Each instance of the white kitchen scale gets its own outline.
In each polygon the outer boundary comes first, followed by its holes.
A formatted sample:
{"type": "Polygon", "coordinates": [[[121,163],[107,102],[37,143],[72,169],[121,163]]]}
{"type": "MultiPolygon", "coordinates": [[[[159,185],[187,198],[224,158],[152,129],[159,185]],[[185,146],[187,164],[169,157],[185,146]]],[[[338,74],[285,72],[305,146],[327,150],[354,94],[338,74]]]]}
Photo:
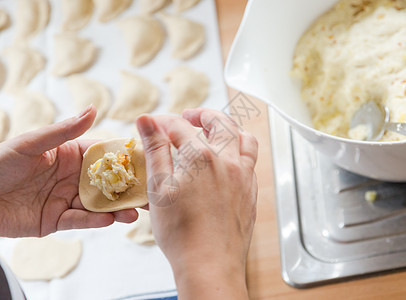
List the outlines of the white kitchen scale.
{"type": "Polygon", "coordinates": [[[292,286],[301,288],[367,274],[398,269],[406,266],[406,183],[386,183],[355,175],[333,164],[328,157],[318,152],[304,139],[291,128],[288,123],[270,108],[269,112],[276,191],[276,199],[280,241],[282,273],[283,279],[292,286]],[[364,199],[366,191],[377,191],[377,198],[375,202],[369,202],[364,199]]]}

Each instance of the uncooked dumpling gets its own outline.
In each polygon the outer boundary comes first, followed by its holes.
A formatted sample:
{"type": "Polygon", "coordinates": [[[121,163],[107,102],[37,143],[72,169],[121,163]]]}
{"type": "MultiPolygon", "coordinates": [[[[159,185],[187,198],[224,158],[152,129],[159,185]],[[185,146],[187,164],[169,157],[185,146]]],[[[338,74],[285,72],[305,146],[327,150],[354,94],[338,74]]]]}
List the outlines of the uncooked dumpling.
{"type": "Polygon", "coordinates": [[[119,26],[123,32],[124,38],[130,53],[130,63],[134,66],[141,66],[147,63],[153,59],[162,47],[164,39],[164,31],[158,20],[157,20],[150,16],[133,16],[125,19],[119,22],[119,26]]]}
{"type": "Polygon", "coordinates": [[[152,230],[149,211],[147,211],[143,209],[137,209],[139,216],[136,222],[135,221],[135,226],[128,232],[126,236],[131,240],[136,243],[142,245],[152,245],[156,243],[155,240],[152,230]]]}
{"type": "Polygon", "coordinates": [[[204,73],[198,72],[185,66],[181,66],[168,73],[165,78],[169,83],[169,92],[171,100],[169,111],[175,113],[182,113],[183,110],[189,108],[196,108],[205,100],[208,94],[209,86],[209,79],[204,73]]]}
{"type": "MultiPolygon", "coordinates": [[[[79,186],[79,196],[82,203],[86,209],[96,212],[110,212],[125,209],[145,206],[148,202],[147,195],[147,186],[146,169],[144,152],[141,140],[137,140],[125,138],[119,138],[105,141],[94,144],[88,148],[83,157],[79,186]],[[122,153],[129,153],[130,162],[134,170],[134,174],[137,180],[137,183],[118,195],[118,199],[113,201],[107,198],[103,192],[96,186],[90,184],[90,179],[88,171],[95,162],[102,158],[107,153],[117,154],[119,150],[122,153]],[[130,146],[132,150],[128,152],[130,146]]],[[[116,183],[117,178],[110,178],[116,183]]],[[[100,165],[95,167],[100,167],[100,165]]]]}
{"type": "Polygon", "coordinates": [[[141,0],[140,3],[140,9],[143,14],[152,14],[160,10],[165,7],[168,3],[170,1],[166,0],[141,0]]]}
{"type": "Polygon", "coordinates": [[[170,15],[162,13],[161,12],[160,17],[166,27],[168,32],[172,50],[172,57],[176,59],[180,59],[184,60],[188,59],[192,57],[200,51],[203,46],[205,42],[205,31],[203,25],[178,15],[170,15]]]}
{"type": "Polygon", "coordinates": [[[23,91],[16,94],[14,106],[11,115],[11,125],[9,137],[14,137],[18,135],[53,123],[56,115],[55,108],[52,102],[42,94],[38,92],[23,91]]]}
{"type": "Polygon", "coordinates": [[[122,80],[115,103],[109,113],[109,117],[113,119],[131,122],[135,122],[139,114],[151,112],[157,105],[159,100],[159,91],[157,87],[153,85],[150,81],[140,76],[124,71],[122,73],[122,80]]]}
{"type": "Polygon", "coordinates": [[[0,31],[7,29],[10,25],[10,19],[9,14],[5,11],[1,9],[0,10],[0,31]]]}
{"type": "Polygon", "coordinates": [[[72,95],[75,104],[75,108],[78,113],[91,104],[93,104],[97,109],[97,115],[93,125],[95,125],[101,121],[104,117],[108,110],[110,106],[111,100],[111,96],[109,91],[104,85],[97,81],[89,79],[81,75],[71,75],[67,80],[67,85],[72,95]]]}
{"type": "Polygon", "coordinates": [[[118,138],[119,136],[113,132],[109,130],[100,128],[93,128],[84,133],[83,135],[78,138],[83,139],[95,139],[104,140],[118,138]]]}
{"type": "Polygon", "coordinates": [[[130,6],[133,0],[93,0],[95,5],[96,13],[100,22],[107,22],[117,17],[118,16],[130,6]]]}
{"type": "Polygon", "coordinates": [[[181,12],[186,10],[196,5],[201,0],[173,0],[173,3],[177,12],[181,12]]]}
{"type": "Polygon", "coordinates": [[[46,27],[48,23],[50,14],[50,5],[48,0],[18,0],[17,4],[16,17],[16,39],[19,41],[28,38],[32,37],[38,33],[46,27]]]}
{"type": "Polygon", "coordinates": [[[8,114],[3,110],[0,110],[0,142],[5,140],[6,137],[9,131],[10,126],[10,122],[8,114]]]}
{"type": "Polygon", "coordinates": [[[55,76],[67,76],[76,73],[82,72],[88,69],[95,62],[97,55],[97,48],[88,40],[79,37],[72,33],[63,33],[54,36],[54,59],[55,59],[53,71],[52,71],[55,76]]]}
{"type": "Polygon", "coordinates": [[[10,266],[17,277],[23,280],[44,280],[48,281],[57,278],[63,278],[73,270],[78,264],[80,260],[82,251],[82,245],[80,240],[63,240],[50,237],[45,237],[43,238],[25,238],[17,242],[13,250],[10,266]]]}
{"type": "Polygon", "coordinates": [[[7,77],[4,89],[6,92],[13,93],[22,89],[26,87],[33,78],[44,68],[45,64],[45,58],[37,51],[24,46],[13,46],[3,51],[3,55],[7,63],[7,77]]]}
{"type": "Polygon", "coordinates": [[[62,9],[63,13],[62,26],[63,30],[70,31],[76,31],[82,29],[89,21],[92,15],[93,9],[93,0],[62,0],[62,9]]]}

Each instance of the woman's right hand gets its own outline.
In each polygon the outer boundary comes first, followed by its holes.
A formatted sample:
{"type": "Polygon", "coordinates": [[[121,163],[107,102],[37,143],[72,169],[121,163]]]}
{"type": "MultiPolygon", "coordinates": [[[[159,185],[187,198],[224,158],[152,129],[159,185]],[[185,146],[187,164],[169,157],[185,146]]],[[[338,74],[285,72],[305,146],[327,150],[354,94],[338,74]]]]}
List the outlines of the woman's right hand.
{"type": "Polygon", "coordinates": [[[244,299],[248,298],[245,281],[245,264],[256,215],[257,184],[254,169],[257,158],[258,143],[253,136],[240,130],[234,121],[222,113],[208,109],[201,108],[185,111],[183,117],[143,115],[138,119],[137,124],[144,144],[147,166],[149,205],[153,230],[157,242],[167,257],[173,268],[180,298],[207,299],[244,299]],[[174,169],[170,149],[172,143],[178,150],[177,165],[174,169]],[[203,132],[207,139],[196,131],[194,126],[203,128],[203,132]]]}

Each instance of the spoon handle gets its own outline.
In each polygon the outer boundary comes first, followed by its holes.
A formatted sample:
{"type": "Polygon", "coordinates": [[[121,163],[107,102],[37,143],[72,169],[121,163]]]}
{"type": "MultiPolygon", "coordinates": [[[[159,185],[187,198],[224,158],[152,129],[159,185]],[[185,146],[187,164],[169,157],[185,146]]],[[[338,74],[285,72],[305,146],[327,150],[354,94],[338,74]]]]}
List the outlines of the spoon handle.
{"type": "Polygon", "coordinates": [[[386,129],[392,131],[406,136],[406,123],[388,123],[386,129]]]}

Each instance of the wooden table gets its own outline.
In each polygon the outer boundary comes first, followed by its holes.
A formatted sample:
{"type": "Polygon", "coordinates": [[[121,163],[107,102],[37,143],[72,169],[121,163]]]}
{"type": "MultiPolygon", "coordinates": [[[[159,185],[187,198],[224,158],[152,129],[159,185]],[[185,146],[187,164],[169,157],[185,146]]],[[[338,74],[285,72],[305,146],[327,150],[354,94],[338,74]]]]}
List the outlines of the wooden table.
{"type": "MultiPolygon", "coordinates": [[[[384,299],[406,299],[406,272],[394,272],[366,278],[327,285],[315,288],[298,290],[289,286],[283,281],[281,276],[279,246],[275,208],[275,201],[273,179],[273,173],[267,106],[258,100],[250,98],[261,111],[260,116],[244,121],[244,128],[256,136],[260,144],[258,161],[256,169],[259,187],[257,220],[248,259],[247,272],[247,280],[251,299],[327,299],[384,299]]],[[[247,0],[217,0],[218,17],[224,60],[225,61],[232,42],[241,20],[247,0]]],[[[237,91],[229,89],[230,100],[236,95],[237,91]]]]}

